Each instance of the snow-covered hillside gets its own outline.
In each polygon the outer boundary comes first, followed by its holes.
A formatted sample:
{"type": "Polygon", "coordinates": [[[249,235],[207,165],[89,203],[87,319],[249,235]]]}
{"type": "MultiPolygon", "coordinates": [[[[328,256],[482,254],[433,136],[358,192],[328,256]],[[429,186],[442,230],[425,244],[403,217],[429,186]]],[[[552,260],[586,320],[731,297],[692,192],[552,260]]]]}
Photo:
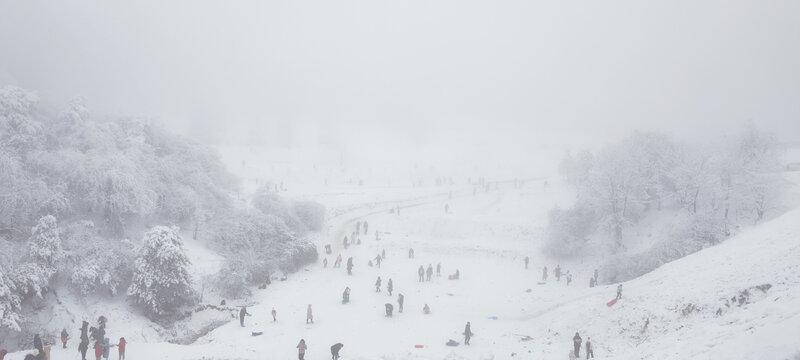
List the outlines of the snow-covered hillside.
{"type": "MultiPolygon", "coordinates": [[[[329,235],[319,233],[318,248],[330,243],[334,249],[327,269],[319,262],[281,282],[276,281],[265,290],[256,290],[252,298],[227,305],[251,305],[244,329],[231,315],[229,322],[189,345],[153,343],[139,336],[141,326],[111,318],[108,329],[111,338],[127,337],[129,359],[295,359],[298,340],[305,339],[309,347],[306,359],[328,359],[330,346],[338,342],[345,344],[341,354],[350,359],[567,359],[574,333],[579,331],[584,340],[591,336],[597,358],[632,359],[712,359],[791,358],[800,348],[793,336],[800,328],[800,209],[746,231],[724,243],[669,264],[624,285],[623,299],[610,308],[605,304],[615,296],[616,284],[606,284],[590,289],[587,284],[595,263],[559,263],[574,276],[571,286],[555,279],[551,271],[557,264],[538,255],[540,232],[545,225],[546,210],[556,203],[567,203],[572,196],[557,186],[544,187],[542,182],[531,182],[519,189],[507,183],[488,192],[456,191],[422,201],[415,200],[418,189],[405,189],[409,202],[395,201],[400,190],[387,191],[391,206],[379,202],[353,209],[331,218],[329,235]],[[352,233],[355,221],[369,221],[369,234],[359,236],[363,244],[342,248],[340,235],[352,233]],[[442,263],[442,275],[420,284],[416,274],[418,267],[442,263]],[[451,338],[462,343],[465,322],[470,321],[475,335],[470,346],[447,347],[444,343],[451,338]],[[348,276],[344,267],[331,269],[335,256],[341,252],[344,259],[354,257],[354,275],[348,276]],[[366,264],[384,249],[387,256],[380,269],[366,264]],[[351,303],[342,305],[340,295],[346,286],[352,288],[351,303]],[[305,324],[307,305],[313,305],[315,324],[305,324]],[[394,303],[395,313],[391,319],[384,316],[384,303],[394,303]],[[543,265],[551,269],[549,281],[539,285],[543,265]],[[398,313],[397,293],[405,295],[404,313],[398,313]],[[392,297],[387,294],[386,282],[391,278],[395,284],[392,297]],[[446,280],[458,268],[461,280],[446,280]],[[376,277],[382,277],[381,292],[375,292],[376,277]],[[531,256],[530,269],[524,269],[523,257],[531,256]],[[422,306],[429,304],[433,314],[423,315],[422,306]],[[273,322],[269,311],[276,309],[278,322],[273,322]],[[408,259],[408,248],[416,250],[414,259],[408,259]],[[400,215],[389,210],[400,204],[400,215]],[[447,203],[451,213],[443,212],[447,203]]],[[[54,349],[54,359],[76,359],[76,351],[54,349]]],[[[336,202],[326,204],[336,210],[336,202]]],[[[22,358],[22,352],[9,357],[22,358]]]]}

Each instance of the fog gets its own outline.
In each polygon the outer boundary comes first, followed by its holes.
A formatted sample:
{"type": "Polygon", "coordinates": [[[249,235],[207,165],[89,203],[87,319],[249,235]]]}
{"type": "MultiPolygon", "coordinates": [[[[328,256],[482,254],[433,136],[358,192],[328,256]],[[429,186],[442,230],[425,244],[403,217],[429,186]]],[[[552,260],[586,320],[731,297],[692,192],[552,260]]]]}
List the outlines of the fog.
{"type": "Polygon", "coordinates": [[[96,116],[134,115],[149,118],[177,132],[213,144],[279,147],[324,147],[351,155],[371,151],[404,155],[414,149],[447,161],[481,154],[488,158],[524,157],[545,147],[562,149],[614,140],[635,130],[656,130],[683,137],[721,136],[747,122],[777,133],[785,141],[800,141],[800,21],[800,3],[789,1],[741,2],[717,1],[686,1],[587,3],[512,1],[285,1],[251,2],[143,1],[129,2],[79,1],[63,2],[2,0],[0,11],[0,83],[31,89],[60,106],[80,95],[96,116]]]}

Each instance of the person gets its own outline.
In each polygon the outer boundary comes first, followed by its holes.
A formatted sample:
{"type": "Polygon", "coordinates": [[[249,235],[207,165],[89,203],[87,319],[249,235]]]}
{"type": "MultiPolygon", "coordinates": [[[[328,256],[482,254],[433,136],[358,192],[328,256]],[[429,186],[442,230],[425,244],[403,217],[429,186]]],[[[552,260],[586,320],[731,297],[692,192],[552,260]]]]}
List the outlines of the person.
{"type": "Polygon", "coordinates": [[[356,224],[356,233],[360,233],[361,231],[361,221],[358,221],[356,224]]]}
{"type": "Polygon", "coordinates": [[[339,352],[344,345],[341,343],[337,343],[332,346],[331,347],[332,360],[338,360],[340,356],[339,353],[339,352]]]}
{"type": "Polygon", "coordinates": [[[297,344],[298,354],[298,359],[300,360],[304,360],[304,356],[306,349],[307,351],[307,346],[304,339],[301,339],[298,345],[297,344]]]}
{"type": "Polygon", "coordinates": [[[473,333],[471,333],[471,327],[470,322],[467,322],[466,324],[464,333],[465,337],[465,345],[470,345],[470,343],[469,342],[473,333]]]}
{"type": "Polygon", "coordinates": [[[398,299],[397,299],[399,306],[399,312],[402,313],[403,311],[404,296],[402,294],[398,294],[398,299]]]}
{"type": "Polygon", "coordinates": [[[568,272],[566,275],[566,279],[567,285],[571,285],[570,284],[572,280],[572,274],[568,272]]]}
{"type": "Polygon", "coordinates": [[[366,221],[364,221],[364,225],[363,229],[364,229],[363,233],[365,236],[368,232],[368,222],[366,221]]]}
{"type": "Polygon", "coordinates": [[[391,278],[388,280],[387,289],[389,296],[393,295],[392,294],[393,288],[393,282],[391,278]]]}
{"type": "Polygon", "coordinates": [[[594,282],[596,286],[598,279],[598,269],[595,269],[594,272],[594,282]]]}
{"type": "Polygon", "coordinates": [[[591,338],[589,336],[585,345],[586,354],[586,358],[589,359],[591,355],[591,358],[594,358],[593,351],[593,347],[591,342],[591,338]]]}
{"type": "Polygon", "coordinates": [[[331,254],[332,252],[332,250],[330,244],[326,244],[325,246],[325,250],[326,254],[331,254]]]}
{"type": "Polygon", "coordinates": [[[349,303],[350,299],[350,291],[351,291],[349,287],[346,287],[343,293],[343,298],[342,303],[344,304],[349,303]]]}
{"type": "Polygon", "coordinates": [[[456,280],[460,279],[460,271],[457,269],[455,273],[455,278],[456,280]]]}
{"type": "Polygon", "coordinates": [[[379,253],[375,258],[375,263],[377,268],[380,268],[382,258],[381,257],[379,253]]]}
{"type": "Polygon", "coordinates": [[[595,282],[594,278],[590,278],[589,283],[589,287],[592,288],[595,286],[595,282]]]}
{"type": "Polygon", "coordinates": [[[560,281],[561,274],[561,270],[560,265],[556,265],[558,266],[554,269],[555,276],[558,282],[559,281],[560,281]]]}
{"type": "Polygon", "coordinates": [[[271,314],[273,318],[273,322],[276,322],[277,321],[276,317],[277,313],[275,309],[274,310],[274,306],[271,311],[271,314]]]}
{"type": "Polygon", "coordinates": [[[42,341],[39,335],[40,334],[35,334],[34,337],[33,341],[34,347],[35,349],[39,350],[40,353],[44,353],[44,350],[42,341]]]}
{"type": "Polygon", "coordinates": [[[110,352],[111,345],[110,342],[109,338],[104,338],[103,347],[103,357],[104,359],[108,359],[110,352]]]}
{"type": "Polygon", "coordinates": [[[542,281],[546,281],[547,279],[547,277],[548,271],[546,266],[544,266],[543,269],[542,281]]]}
{"type": "Polygon", "coordinates": [[[124,337],[121,337],[117,346],[118,348],[119,355],[118,360],[122,360],[125,359],[125,355],[126,347],[127,343],[124,337]]]}
{"type": "Polygon", "coordinates": [[[0,360],[3,360],[4,359],[6,354],[8,353],[6,349],[0,349],[0,360]]]}
{"type": "Polygon", "coordinates": [[[343,245],[346,250],[349,246],[348,239],[346,235],[343,240],[343,245]]]}
{"type": "Polygon", "coordinates": [[[423,266],[421,265],[418,270],[419,280],[419,282],[423,282],[424,280],[424,275],[425,271],[423,266]]]}
{"type": "Polygon", "coordinates": [[[327,257],[323,259],[323,267],[326,268],[327,268],[328,262],[327,257]]]}
{"type": "Polygon", "coordinates": [[[617,288],[617,292],[616,299],[621,299],[622,295],[622,284],[619,284],[617,288]]]}
{"type": "Polygon", "coordinates": [[[250,315],[249,314],[246,309],[246,306],[242,306],[239,313],[240,323],[241,327],[244,327],[244,320],[246,315],[250,315]]]}
{"type": "Polygon", "coordinates": [[[373,263],[372,260],[369,260],[368,265],[368,267],[373,267],[373,263]]]}
{"type": "Polygon", "coordinates": [[[352,257],[349,257],[348,260],[347,267],[348,275],[352,275],[353,263],[352,257]]]}
{"type": "Polygon", "coordinates": [[[426,273],[427,277],[426,281],[430,281],[433,274],[433,268],[431,264],[429,264],[428,268],[426,273]]]}
{"type": "Polygon", "coordinates": [[[378,241],[380,240],[379,235],[380,233],[377,229],[375,232],[375,240],[378,241]]]}
{"type": "Polygon", "coordinates": [[[392,317],[393,307],[394,306],[390,303],[386,303],[385,305],[386,317],[392,317]]]}
{"type": "Polygon", "coordinates": [[[88,322],[84,321],[82,323],[82,327],[79,329],[81,333],[80,337],[81,341],[79,345],[78,350],[81,354],[81,359],[86,360],[86,353],[88,350],[89,340],[88,333],[88,322]]]}
{"type": "Polygon", "coordinates": [[[426,315],[431,313],[430,307],[427,305],[429,304],[425,304],[423,308],[423,313],[426,314],[426,315]]]}
{"type": "Polygon", "coordinates": [[[38,352],[39,354],[38,350],[33,350],[33,352],[28,354],[24,357],[24,360],[37,360],[38,352]]]}
{"type": "Polygon", "coordinates": [[[306,323],[312,323],[313,325],[313,317],[311,304],[309,304],[307,310],[307,318],[306,323]]]}
{"type": "Polygon", "coordinates": [[[529,265],[529,258],[527,255],[524,260],[525,265],[525,269],[527,270],[529,265]]]}
{"type": "Polygon", "coordinates": [[[333,266],[335,268],[339,268],[341,266],[342,258],[341,254],[338,254],[338,255],[333,266]]]}
{"type": "Polygon", "coordinates": [[[413,248],[409,248],[408,255],[409,258],[414,258],[414,252],[413,248]]]}
{"type": "Polygon", "coordinates": [[[96,360],[101,360],[103,353],[103,347],[100,342],[101,341],[96,341],[94,347],[95,352],[96,360]]]}
{"type": "Polygon", "coordinates": [[[63,346],[63,348],[66,348],[66,346],[69,336],[67,332],[66,328],[63,328],[61,334],[61,339],[63,346]]]}
{"type": "Polygon", "coordinates": [[[381,253],[381,259],[384,260],[385,260],[386,256],[386,253],[384,248],[381,253]]]}
{"type": "Polygon", "coordinates": [[[573,336],[573,340],[575,356],[579,358],[580,357],[580,353],[579,353],[582,341],[582,340],[578,332],[577,331],[574,337],[573,336]]]}
{"type": "Polygon", "coordinates": [[[441,263],[437,263],[436,272],[436,276],[439,277],[441,276],[441,263]]]}
{"type": "Polygon", "coordinates": [[[378,276],[375,284],[376,288],[376,292],[380,292],[381,279],[380,276],[378,276]]]}

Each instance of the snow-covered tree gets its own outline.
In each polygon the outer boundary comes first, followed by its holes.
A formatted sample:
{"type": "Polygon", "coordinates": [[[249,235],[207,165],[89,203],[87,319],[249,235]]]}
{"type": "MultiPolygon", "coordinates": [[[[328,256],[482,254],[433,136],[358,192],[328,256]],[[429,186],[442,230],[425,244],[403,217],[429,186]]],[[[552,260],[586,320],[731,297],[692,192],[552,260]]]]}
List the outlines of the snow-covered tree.
{"type": "Polygon", "coordinates": [[[50,214],[39,219],[37,225],[33,227],[29,251],[31,257],[35,263],[52,276],[57,271],[58,261],[63,258],[64,254],[61,244],[55,217],[50,214]]]}
{"type": "Polygon", "coordinates": [[[192,278],[189,272],[190,262],[184,251],[182,240],[178,233],[178,229],[174,227],[156,226],[145,234],[135,262],[132,284],[129,289],[129,294],[136,303],[142,305],[149,316],[154,317],[167,316],[174,313],[181,306],[194,303],[196,295],[192,285],[192,278]]]}
{"type": "Polygon", "coordinates": [[[20,307],[20,299],[15,291],[16,289],[12,281],[5,276],[4,269],[0,266],[0,328],[7,328],[16,331],[20,331],[20,325],[19,327],[20,317],[19,313],[20,307]]]}

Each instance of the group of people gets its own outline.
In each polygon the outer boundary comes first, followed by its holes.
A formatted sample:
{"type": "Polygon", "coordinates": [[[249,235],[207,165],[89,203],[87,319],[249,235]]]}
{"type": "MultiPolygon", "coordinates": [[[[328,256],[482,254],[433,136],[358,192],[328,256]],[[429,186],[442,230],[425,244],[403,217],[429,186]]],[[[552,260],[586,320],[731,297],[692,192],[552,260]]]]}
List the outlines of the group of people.
{"type": "MultiPolygon", "coordinates": [[[[98,320],[98,327],[89,327],[89,322],[83,321],[80,329],[80,342],[78,346],[78,351],[81,355],[81,360],[86,360],[86,355],[89,349],[90,340],[94,342],[93,348],[95,352],[95,360],[108,359],[110,354],[110,350],[113,346],[118,348],[118,360],[123,360],[125,357],[127,342],[124,337],[120,337],[118,344],[111,344],[110,340],[106,335],[105,329],[107,320],[105,316],[100,316],[98,320]]],[[[43,360],[49,358],[49,345],[46,349],[39,334],[35,334],[33,338],[33,351],[25,355],[24,360],[43,360]]],[[[71,338],[66,328],[63,328],[60,334],[60,339],[62,343],[62,348],[66,349],[68,342],[71,338]]],[[[0,352],[0,360],[3,360],[7,352],[4,348],[0,352]]]]}
{"type": "MultiPolygon", "coordinates": [[[[576,359],[580,357],[580,351],[582,342],[582,338],[580,336],[577,331],[573,339],[573,349],[570,353],[570,360],[576,359]]],[[[586,359],[594,358],[593,351],[593,346],[591,340],[591,338],[587,338],[585,346],[586,359]]]]}

